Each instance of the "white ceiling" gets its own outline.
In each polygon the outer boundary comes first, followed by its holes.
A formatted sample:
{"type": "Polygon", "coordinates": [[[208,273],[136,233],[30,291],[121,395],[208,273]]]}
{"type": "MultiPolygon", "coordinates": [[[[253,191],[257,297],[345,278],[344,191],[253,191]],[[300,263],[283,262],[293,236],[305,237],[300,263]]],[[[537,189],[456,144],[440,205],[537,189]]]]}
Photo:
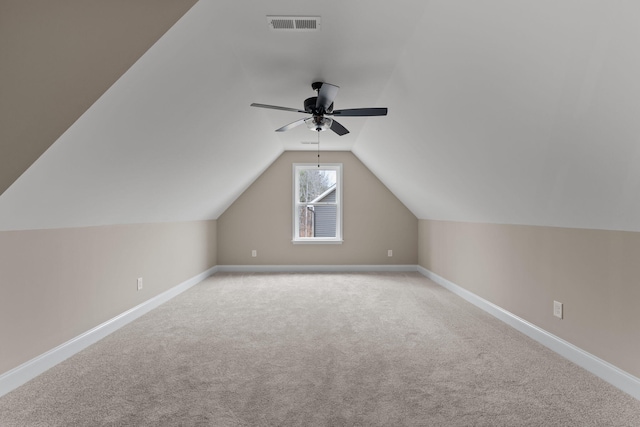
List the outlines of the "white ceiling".
{"type": "Polygon", "coordinates": [[[335,101],[336,109],[363,107],[389,107],[388,117],[339,119],[352,133],[341,137],[327,131],[321,135],[322,150],[351,150],[420,218],[640,231],[640,48],[640,3],[631,1],[541,0],[419,1],[370,2],[362,0],[312,2],[304,0],[253,2],[201,0],[127,72],[0,197],[0,230],[68,227],[128,223],[214,219],[284,150],[316,149],[299,143],[317,138],[303,126],[281,134],[273,130],[305,115],[248,107],[253,102],[301,108],[304,99],[313,95],[310,85],[314,80],[326,81],[342,87],[335,101]],[[298,33],[273,32],[267,28],[266,15],[321,15],[322,31],[298,33]]]}

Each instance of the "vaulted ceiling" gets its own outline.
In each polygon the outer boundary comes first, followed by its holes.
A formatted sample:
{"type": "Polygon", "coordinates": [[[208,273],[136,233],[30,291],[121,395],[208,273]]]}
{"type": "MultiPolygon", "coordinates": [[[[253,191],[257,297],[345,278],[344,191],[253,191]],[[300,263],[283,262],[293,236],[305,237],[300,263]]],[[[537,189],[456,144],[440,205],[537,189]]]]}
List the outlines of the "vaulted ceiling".
{"type": "Polygon", "coordinates": [[[278,0],[259,2],[212,0],[44,1],[1,0],[0,5],[0,168],[0,230],[6,230],[206,219],[215,219],[285,150],[313,150],[317,147],[300,143],[318,137],[303,126],[281,134],[273,130],[305,115],[249,107],[254,102],[301,108],[304,99],[314,95],[309,84],[324,80],[340,86],[335,108],[389,107],[388,117],[339,119],[352,132],[342,137],[327,131],[321,134],[322,150],[351,150],[420,218],[640,231],[640,25],[640,3],[629,1],[560,0],[400,1],[395,2],[278,0]],[[267,15],[321,16],[321,30],[305,32],[275,31],[267,27],[267,15]]]}

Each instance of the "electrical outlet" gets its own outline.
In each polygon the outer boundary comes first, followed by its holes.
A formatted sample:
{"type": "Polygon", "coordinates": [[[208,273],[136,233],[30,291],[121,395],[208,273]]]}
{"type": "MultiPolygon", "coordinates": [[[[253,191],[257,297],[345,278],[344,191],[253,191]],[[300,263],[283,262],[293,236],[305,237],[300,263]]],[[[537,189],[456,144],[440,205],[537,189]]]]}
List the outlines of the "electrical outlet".
{"type": "Polygon", "coordinates": [[[557,317],[561,319],[563,318],[563,305],[561,302],[555,301],[554,302],[553,309],[553,313],[555,317],[557,317]]]}
{"type": "Polygon", "coordinates": [[[388,252],[388,257],[392,257],[393,255],[393,250],[389,249],[388,252]]]}
{"type": "Polygon", "coordinates": [[[143,278],[141,277],[137,279],[137,290],[142,290],[143,288],[143,278]]]}
{"type": "Polygon", "coordinates": [[[253,249],[255,250],[252,250],[251,255],[253,257],[257,257],[257,250],[253,249]]]}

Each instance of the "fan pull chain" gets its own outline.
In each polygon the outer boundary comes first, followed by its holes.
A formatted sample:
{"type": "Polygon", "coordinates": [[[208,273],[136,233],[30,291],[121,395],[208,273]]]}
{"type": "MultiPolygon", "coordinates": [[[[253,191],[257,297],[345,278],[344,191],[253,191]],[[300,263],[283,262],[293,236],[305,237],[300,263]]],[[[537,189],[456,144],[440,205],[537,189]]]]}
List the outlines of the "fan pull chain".
{"type": "Polygon", "coordinates": [[[320,168],[320,130],[317,131],[318,135],[317,153],[318,161],[318,168],[320,168]]]}

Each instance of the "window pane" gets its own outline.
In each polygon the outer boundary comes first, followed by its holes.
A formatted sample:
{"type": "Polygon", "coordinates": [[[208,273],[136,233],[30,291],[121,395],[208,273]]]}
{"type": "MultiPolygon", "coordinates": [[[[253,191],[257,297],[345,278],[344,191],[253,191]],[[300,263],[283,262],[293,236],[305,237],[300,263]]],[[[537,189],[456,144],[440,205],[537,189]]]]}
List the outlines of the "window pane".
{"type": "Polygon", "coordinates": [[[336,237],[337,209],[337,205],[300,205],[297,212],[299,224],[299,233],[298,237],[306,238],[319,237],[336,237]]]}
{"type": "Polygon", "coordinates": [[[317,198],[321,196],[331,188],[336,186],[337,174],[335,170],[311,169],[301,169],[298,176],[299,188],[298,201],[305,203],[316,201],[317,198]]]}

